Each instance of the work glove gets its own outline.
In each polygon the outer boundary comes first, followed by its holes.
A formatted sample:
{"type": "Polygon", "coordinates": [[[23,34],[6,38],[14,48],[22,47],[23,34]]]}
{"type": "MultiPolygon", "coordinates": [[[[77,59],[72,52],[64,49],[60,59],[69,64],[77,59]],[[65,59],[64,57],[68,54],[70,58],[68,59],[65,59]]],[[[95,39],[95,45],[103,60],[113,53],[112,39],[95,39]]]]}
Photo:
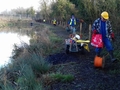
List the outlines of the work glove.
{"type": "Polygon", "coordinates": [[[111,36],[112,41],[115,41],[115,37],[113,32],[110,34],[111,36]]]}
{"type": "Polygon", "coordinates": [[[93,30],[93,34],[98,34],[100,33],[96,30],[93,30]]]}

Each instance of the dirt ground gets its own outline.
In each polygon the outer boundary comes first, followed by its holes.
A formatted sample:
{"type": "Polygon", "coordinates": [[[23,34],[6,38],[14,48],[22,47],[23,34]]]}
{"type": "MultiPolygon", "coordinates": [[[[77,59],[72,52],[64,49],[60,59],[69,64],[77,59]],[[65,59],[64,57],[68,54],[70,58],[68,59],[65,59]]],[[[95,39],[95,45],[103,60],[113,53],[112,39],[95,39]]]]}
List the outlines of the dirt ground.
{"type": "MultiPolygon", "coordinates": [[[[69,83],[57,82],[50,85],[48,90],[120,90],[120,65],[117,63],[111,63],[109,58],[108,57],[105,61],[105,67],[103,68],[95,68],[94,65],[94,55],[95,57],[94,47],[92,47],[89,43],[90,52],[85,51],[85,54],[76,53],[66,54],[65,51],[64,46],[64,42],[63,45],[63,51],[62,49],[60,53],[58,53],[49,56],[49,61],[54,64],[52,65],[57,65],[58,68],[55,68],[55,71],[59,71],[64,74],[70,74],[74,75],[74,79],[73,81],[69,83]]],[[[64,39],[68,38],[68,37],[70,33],[68,32],[64,29],[57,26],[56,27],[52,27],[52,29],[57,35],[63,39],[63,43],[64,41],[64,39]]]]}

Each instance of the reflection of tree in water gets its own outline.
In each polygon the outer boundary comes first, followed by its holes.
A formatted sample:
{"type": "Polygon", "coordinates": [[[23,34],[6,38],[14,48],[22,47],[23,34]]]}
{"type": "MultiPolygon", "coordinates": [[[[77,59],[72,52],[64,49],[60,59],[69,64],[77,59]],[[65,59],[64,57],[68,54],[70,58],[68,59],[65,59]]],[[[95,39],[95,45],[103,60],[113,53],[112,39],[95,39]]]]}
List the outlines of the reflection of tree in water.
{"type": "Polygon", "coordinates": [[[10,33],[8,32],[14,33],[18,33],[20,35],[25,35],[29,36],[29,34],[33,32],[32,27],[28,26],[30,27],[9,27],[1,28],[0,30],[1,32],[10,33]]]}
{"type": "Polygon", "coordinates": [[[31,38],[33,38],[33,37],[35,34],[35,32],[39,32],[39,31],[43,30],[44,26],[45,25],[43,25],[39,23],[40,24],[36,23],[32,26],[31,27],[29,22],[29,25],[18,26],[8,27],[0,28],[1,33],[2,32],[9,33],[16,33],[21,36],[26,35],[31,38]]]}

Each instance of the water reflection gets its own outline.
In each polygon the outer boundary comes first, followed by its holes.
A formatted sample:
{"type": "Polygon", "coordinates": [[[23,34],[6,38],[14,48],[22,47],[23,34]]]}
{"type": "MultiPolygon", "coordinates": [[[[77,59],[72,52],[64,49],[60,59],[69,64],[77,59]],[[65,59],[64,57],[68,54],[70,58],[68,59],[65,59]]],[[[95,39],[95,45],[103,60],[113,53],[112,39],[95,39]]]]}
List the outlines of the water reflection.
{"type": "MultiPolygon", "coordinates": [[[[4,31],[0,32],[0,43],[1,41],[0,46],[0,67],[6,64],[7,64],[10,59],[10,57],[12,54],[12,52],[14,44],[21,45],[21,42],[25,42],[25,43],[29,44],[30,37],[26,36],[28,35],[23,35],[19,33],[7,32],[2,32],[4,31]]],[[[19,31],[21,31],[20,29],[19,31]]]]}
{"type": "Polygon", "coordinates": [[[6,27],[4,28],[0,28],[0,32],[4,32],[9,33],[9,32],[14,33],[19,33],[19,35],[28,35],[30,33],[27,33],[32,31],[32,28],[30,27],[22,28],[24,27],[6,27]]]}

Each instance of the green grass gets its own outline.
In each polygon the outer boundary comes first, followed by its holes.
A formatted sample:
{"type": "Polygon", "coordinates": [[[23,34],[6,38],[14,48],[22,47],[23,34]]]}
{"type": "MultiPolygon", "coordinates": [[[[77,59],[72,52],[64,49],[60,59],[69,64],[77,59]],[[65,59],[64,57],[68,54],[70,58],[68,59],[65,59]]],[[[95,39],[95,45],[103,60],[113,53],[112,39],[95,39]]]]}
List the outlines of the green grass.
{"type": "Polygon", "coordinates": [[[58,81],[65,82],[70,82],[74,80],[74,76],[69,74],[65,75],[60,73],[55,73],[57,74],[51,74],[50,76],[54,79],[58,81]]]}
{"type": "MultiPolygon", "coordinates": [[[[9,71],[8,75],[11,75],[7,77],[11,77],[6,81],[12,82],[14,79],[14,83],[15,82],[17,86],[14,88],[18,88],[15,90],[38,90],[36,87],[41,88],[42,89],[38,89],[40,90],[44,90],[42,88],[42,84],[38,81],[36,80],[37,78],[36,73],[43,74],[41,73],[46,73],[48,70],[49,72],[49,70],[51,66],[49,63],[45,62],[45,60],[39,56],[35,54],[31,55],[31,57],[27,57],[27,54],[26,57],[17,58],[15,62],[15,60],[13,60],[12,64],[7,65],[10,67],[6,69],[9,71]]],[[[10,86],[12,85],[7,82],[7,84],[2,87],[6,88],[6,90],[13,90],[15,89],[9,89],[13,87],[10,86]]],[[[5,82],[4,80],[3,83],[5,82]]]]}
{"type": "Polygon", "coordinates": [[[18,79],[17,78],[17,83],[21,88],[23,90],[33,90],[35,85],[37,84],[35,80],[35,76],[33,71],[31,67],[32,66],[25,64],[27,65],[24,64],[19,66],[21,67],[20,70],[21,74],[20,75],[18,79]]]}
{"type": "Polygon", "coordinates": [[[74,80],[74,76],[70,74],[63,74],[59,72],[60,73],[56,72],[57,73],[52,72],[50,73],[43,74],[41,78],[40,79],[43,83],[43,85],[48,86],[53,83],[59,82],[66,83],[72,82],[74,80]]]}

